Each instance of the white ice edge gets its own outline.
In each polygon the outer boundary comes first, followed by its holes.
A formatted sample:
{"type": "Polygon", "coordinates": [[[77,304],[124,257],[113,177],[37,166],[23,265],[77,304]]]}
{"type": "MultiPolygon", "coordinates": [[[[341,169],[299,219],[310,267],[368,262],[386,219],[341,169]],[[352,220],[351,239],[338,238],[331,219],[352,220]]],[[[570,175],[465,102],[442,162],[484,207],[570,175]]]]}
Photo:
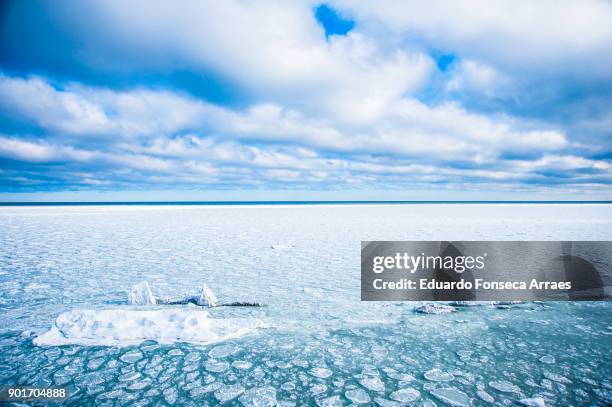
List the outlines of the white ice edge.
{"type": "Polygon", "coordinates": [[[152,340],[165,344],[184,342],[200,344],[211,344],[242,337],[253,333],[266,325],[262,320],[254,318],[229,318],[225,319],[213,318],[204,310],[174,308],[155,310],[133,310],[117,309],[95,310],[72,310],[59,315],[50,330],[34,339],[33,343],[38,346],[57,346],[70,344],[116,346],[126,346],[140,343],[147,340],[152,340]]]}

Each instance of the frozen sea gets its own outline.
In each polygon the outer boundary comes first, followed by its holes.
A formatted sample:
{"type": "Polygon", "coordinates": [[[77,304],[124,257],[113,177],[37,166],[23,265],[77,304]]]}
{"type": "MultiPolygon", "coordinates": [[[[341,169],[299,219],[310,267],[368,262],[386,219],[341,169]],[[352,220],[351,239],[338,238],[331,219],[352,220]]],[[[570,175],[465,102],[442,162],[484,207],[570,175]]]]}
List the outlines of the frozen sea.
{"type": "Polygon", "coordinates": [[[515,405],[522,400],[527,405],[612,405],[612,304],[608,302],[570,302],[528,303],[501,310],[492,306],[462,307],[452,314],[426,315],[413,313],[414,302],[360,302],[360,242],[370,240],[612,240],[612,204],[414,204],[408,205],[96,206],[0,207],[0,385],[68,386],[68,405],[242,405],[246,406],[341,405],[515,405]],[[262,302],[265,307],[218,307],[203,311],[193,306],[131,306],[126,303],[131,286],[147,280],[155,296],[175,298],[196,294],[205,282],[222,302],[243,301],[262,302]],[[36,338],[54,326],[59,315],[75,326],[90,328],[88,338],[78,329],[73,345],[35,344],[36,338]],[[175,339],[131,341],[113,331],[117,325],[98,326],[119,319],[129,328],[126,335],[136,335],[132,324],[146,325],[165,317],[162,332],[142,330],[149,337],[162,337],[171,329],[183,330],[175,339]],[[191,324],[209,324],[217,329],[214,336],[188,336],[191,324]],[[89,324],[76,316],[90,315],[89,324]],[[133,319],[145,311],[147,318],[133,319]]]}

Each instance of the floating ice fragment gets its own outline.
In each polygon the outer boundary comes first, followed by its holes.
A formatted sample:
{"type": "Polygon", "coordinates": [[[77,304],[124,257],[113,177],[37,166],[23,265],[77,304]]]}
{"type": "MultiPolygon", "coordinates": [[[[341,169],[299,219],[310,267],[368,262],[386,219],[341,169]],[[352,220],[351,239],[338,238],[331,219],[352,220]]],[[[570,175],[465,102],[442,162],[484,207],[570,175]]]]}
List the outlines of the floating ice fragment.
{"type": "Polygon", "coordinates": [[[212,358],[224,358],[230,355],[236,351],[236,347],[235,347],[231,345],[221,345],[215,347],[209,351],[208,355],[212,358]]]}
{"type": "Polygon", "coordinates": [[[373,400],[380,406],[383,407],[400,407],[403,405],[400,403],[395,401],[389,400],[379,397],[378,397],[373,400]]]}
{"type": "Polygon", "coordinates": [[[444,382],[453,380],[454,378],[453,374],[441,371],[440,369],[431,369],[424,374],[424,376],[427,380],[437,382],[444,382]]]}
{"type": "Polygon", "coordinates": [[[455,388],[439,388],[431,390],[431,394],[439,400],[451,406],[460,407],[469,407],[471,404],[470,399],[467,394],[455,388]]]}
{"type": "Polygon", "coordinates": [[[414,311],[418,313],[429,314],[441,314],[454,312],[457,310],[453,307],[448,305],[438,304],[426,304],[415,308],[414,311]]]}
{"type": "Polygon", "coordinates": [[[326,390],[327,392],[327,386],[324,384],[314,384],[310,389],[310,390],[313,395],[317,395],[325,392],[326,390]]]}
{"type": "Polygon", "coordinates": [[[493,388],[499,391],[509,393],[521,393],[521,391],[519,387],[510,382],[506,381],[493,381],[488,384],[493,388]]]}
{"type": "Polygon", "coordinates": [[[117,378],[121,382],[127,381],[131,381],[136,379],[140,377],[142,375],[138,372],[132,371],[128,371],[130,372],[125,373],[117,378]]]}
{"type": "Polygon", "coordinates": [[[546,407],[545,400],[541,397],[535,397],[533,398],[528,398],[522,399],[521,398],[520,403],[526,406],[533,407],[546,407]]]}
{"type": "Polygon", "coordinates": [[[154,305],[157,303],[156,299],[152,293],[147,281],[143,281],[135,285],[134,285],[128,295],[128,303],[132,305],[154,305]]]}
{"type": "Polygon", "coordinates": [[[70,344],[123,346],[141,343],[147,340],[154,340],[160,343],[185,342],[203,344],[216,343],[250,334],[265,325],[261,320],[249,318],[233,318],[223,319],[211,318],[206,311],[179,309],[148,310],[105,309],[107,310],[73,310],[60,314],[49,331],[33,339],[34,345],[65,345],[70,344]]]}
{"type": "Polygon", "coordinates": [[[203,284],[200,295],[197,300],[197,305],[203,306],[214,307],[218,306],[219,302],[216,296],[212,290],[205,284],[203,284]]]}
{"type": "Polygon", "coordinates": [[[456,353],[462,361],[466,361],[466,360],[470,359],[474,352],[470,350],[458,350],[460,351],[456,351],[456,353]]]}
{"type": "Polygon", "coordinates": [[[490,394],[485,391],[481,389],[480,389],[476,391],[479,398],[488,403],[494,403],[495,401],[495,399],[490,394]]]}
{"type": "Polygon", "coordinates": [[[449,304],[453,306],[467,307],[489,305],[495,302],[492,301],[451,301],[449,304]]]}
{"type": "Polygon", "coordinates": [[[293,391],[296,387],[295,383],[293,382],[286,382],[281,385],[281,389],[287,391],[293,391]]]}
{"type": "Polygon", "coordinates": [[[21,332],[20,337],[24,338],[28,338],[34,335],[34,332],[30,330],[25,330],[21,332]]]}
{"type": "Polygon", "coordinates": [[[540,363],[541,362],[547,364],[553,364],[555,363],[555,359],[553,356],[549,355],[545,355],[539,358],[540,363]]]}
{"type": "Polygon", "coordinates": [[[312,375],[319,378],[327,378],[331,376],[332,375],[332,371],[326,368],[319,367],[315,367],[311,369],[310,368],[309,373],[312,375]]]}
{"type": "Polygon", "coordinates": [[[410,403],[415,401],[420,398],[420,392],[413,388],[408,387],[406,388],[400,389],[390,394],[389,397],[394,400],[398,401],[402,403],[410,403]]]}
{"type": "Polygon", "coordinates": [[[99,358],[92,359],[88,362],[87,367],[90,370],[95,370],[97,369],[104,363],[105,359],[101,357],[99,358]]]}
{"type": "Polygon", "coordinates": [[[171,387],[163,391],[163,395],[166,402],[167,403],[171,405],[175,403],[178,395],[178,390],[173,387],[171,387]]]}
{"type": "Polygon", "coordinates": [[[216,373],[222,372],[228,369],[229,367],[229,363],[225,361],[219,361],[214,359],[210,359],[206,361],[205,366],[206,370],[216,373]]]}
{"type": "Polygon", "coordinates": [[[220,403],[224,403],[237,397],[244,393],[245,389],[243,386],[236,384],[234,385],[223,385],[213,393],[215,397],[220,403]]]}
{"type": "Polygon", "coordinates": [[[372,400],[371,399],[367,392],[362,389],[354,389],[350,390],[345,391],[345,397],[353,402],[353,403],[358,404],[363,404],[368,403],[372,400]]]}
{"type": "Polygon", "coordinates": [[[143,380],[136,382],[133,383],[126,388],[129,390],[141,390],[149,386],[152,382],[152,380],[148,378],[143,379],[143,380]]]}
{"type": "Polygon", "coordinates": [[[571,380],[561,375],[552,372],[544,371],[543,373],[546,378],[559,383],[571,384],[572,382],[571,380]]]}
{"type": "Polygon", "coordinates": [[[222,385],[222,383],[218,382],[214,382],[206,385],[199,389],[199,392],[202,394],[210,393],[215,391],[221,387],[222,385]]]}
{"type": "Polygon", "coordinates": [[[274,407],[277,403],[276,394],[276,390],[271,386],[264,387],[255,387],[248,390],[244,392],[244,394],[240,396],[239,400],[241,404],[245,407],[274,407]]]}
{"type": "Polygon", "coordinates": [[[523,304],[526,302],[524,301],[495,301],[494,300],[493,305],[500,306],[510,306],[519,304],[523,304]]]}
{"type": "Polygon", "coordinates": [[[394,371],[390,371],[392,372],[387,372],[387,376],[400,382],[406,383],[411,382],[415,380],[415,377],[410,374],[406,373],[402,373],[394,371]]]}
{"type": "Polygon", "coordinates": [[[318,398],[316,402],[319,407],[339,407],[343,406],[340,396],[336,395],[327,398],[319,399],[318,398]]]}
{"type": "Polygon", "coordinates": [[[143,355],[139,350],[134,350],[127,352],[120,357],[121,360],[127,363],[133,363],[141,359],[142,359],[143,355]]]}
{"type": "Polygon", "coordinates": [[[383,392],[385,389],[385,385],[383,381],[377,376],[366,376],[360,380],[358,381],[361,385],[369,390],[375,391],[378,392],[383,392]]]}
{"type": "Polygon", "coordinates": [[[235,369],[245,370],[249,369],[252,367],[252,363],[247,361],[241,360],[237,360],[232,363],[232,367],[237,368],[235,369]]]}

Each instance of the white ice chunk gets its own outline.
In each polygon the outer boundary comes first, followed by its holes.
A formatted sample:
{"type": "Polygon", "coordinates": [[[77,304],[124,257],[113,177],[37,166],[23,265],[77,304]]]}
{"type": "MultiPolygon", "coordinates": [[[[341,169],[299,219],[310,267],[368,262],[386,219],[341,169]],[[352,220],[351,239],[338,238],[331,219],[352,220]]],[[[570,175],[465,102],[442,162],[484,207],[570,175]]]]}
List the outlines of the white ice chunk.
{"type": "Polygon", "coordinates": [[[424,376],[427,380],[437,382],[443,382],[450,381],[454,379],[454,375],[451,373],[441,371],[440,369],[434,368],[424,373],[424,376]]]}
{"type": "Polygon", "coordinates": [[[439,314],[455,312],[457,310],[453,307],[448,305],[440,304],[426,304],[415,308],[414,311],[418,313],[431,314],[439,314]]]}
{"type": "Polygon", "coordinates": [[[336,395],[330,397],[319,399],[318,398],[316,402],[319,407],[339,407],[343,406],[343,403],[340,397],[341,396],[336,395]]]}
{"type": "Polygon", "coordinates": [[[362,389],[356,388],[358,389],[353,389],[345,391],[345,397],[351,401],[356,404],[363,404],[370,403],[371,399],[367,392],[362,389]]]}
{"type": "Polygon", "coordinates": [[[369,390],[379,392],[383,392],[385,389],[385,385],[383,381],[377,376],[366,376],[359,380],[359,382],[361,385],[369,390]]]}
{"type": "Polygon", "coordinates": [[[468,407],[471,405],[471,401],[467,394],[455,388],[438,388],[431,391],[431,394],[439,400],[451,406],[460,407],[468,407]]]}
{"type": "Polygon", "coordinates": [[[271,386],[267,386],[265,387],[255,387],[248,390],[241,396],[239,400],[243,406],[248,407],[273,407],[277,405],[276,390],[271,386]]]}
{"type": "Polygon", "coordinates": [[[234,399],[244,393],[245,389],[244,387],[238,384],[231,385],[223,385],[213,393],[215,397],[220,403],[224,403],[234,399]]]}
{"type": "Polygon", "coordinates": [[[554,356],[550,355],[545,355],[541,357],[540,356],[539,361],[542,363],[549,364],[553,364],[555,363],[555,359],[554,356]]]}
{"type": "Polygon", "coordinates": [[[155,305],[157,302],[155,297],[152,293],[147,281],[143,281],[135,285],[134,285],[128,295],[128,303],[132,305],[155,305]]]}
{"type": "Polygon", "coordinates": [[[521,399],[520,402],[523,405],[531,407],[546,407],[545,400],[541,397],[536,397],[534,398],[529,398],[521,399]]]}
{"type": "Polygon", "coordinates": [[[332,375],[332,371],[331,370],[324,367],[315,367],[311,369],[310,369],[309,373],[314,376],[320,378],[327,378],[331,376],[332,375]]]}
{"type": "Polygon", "coordinates": [[[205,284],[203,284],[200,295],[197,299],[197,304],[201,306],[215,307],[219,305],[219,301],[213,291],[205,284]]]}
{"type": "Polygon", "coordinates": [[[235,318],[221,319],[211,318],[207,311],[189,309],[138,310],[108,309],[106,310],[74,310],[60,314],[51,329],[33,340],[34,345],[63,345],[70,344],[124,346],[140,343],[147,340],[152,340],[162,343],[186,342],[201,344],[209,344],[216,343],[250,334],[265,325],[261,320],[252,318],[235,318]]]}
{"type": "Polygon", "coordinates": [[[414,388],[406,387],[408,388],[403,388],[396,391],[390,394],[389,397],[392,399],[405,404],[412,403],[420,398],[420,392],[414,388]]]}
{"type": "Polygon", "coordinates": [[[495,381],[489,382],[489,385],[493,388],[501,392],[512,393],[521,393],[521,391],[519,387],[510,382],[503,380],[499,381],[495,381]]]}
{"type": "Polygon", "coordinates": [[[560,383],[567,384],[571,384],[572,382],[571,380],[561,375],[552,372],[546,371],[544,371],[543,374],[547,379],[560,383]]]}

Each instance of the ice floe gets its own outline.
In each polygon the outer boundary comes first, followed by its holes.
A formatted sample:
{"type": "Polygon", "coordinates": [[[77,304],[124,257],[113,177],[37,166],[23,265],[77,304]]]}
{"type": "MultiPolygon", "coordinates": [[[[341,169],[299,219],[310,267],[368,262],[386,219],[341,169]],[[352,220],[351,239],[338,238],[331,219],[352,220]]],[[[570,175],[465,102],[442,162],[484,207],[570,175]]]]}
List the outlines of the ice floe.
{"type": "Polygon", "coordinates": [[[530,407],[546,407],[545,400],[541,397],[535,397],[533,398],[529,398],[521,399],[520,402],[522,405],[530,407]]]}
{"type": "Polygon", "coordinates": [[[233,318],[223,319],[211,318],[208,312],[200,310],[175,309],[145,310],[108,309],[104,310],[73,310],[60,314],[49,331],[33,339],[34,345],[61,345],[72,344],[122,346],[140,343],[147,340],[152,340],[162,343],[189,342],[189,343],[206,344],[216,343],[250,334],[265,325],[262,320],[251,318],[233,318]]]}
{"type": "Polygon", "coordinates": [[[471,405],[471,401],[468,395],[461,391],[457,389],[453,388],[436,388],[431,391],[432,395],[439,400],[451,406],[458,407],[468,407],[471,405]]]}
{"type": "Polygon", "coordinates": [[[390,400],[379,397],[377,397],[373,400],[377,403],[376,404],[382,407],[400,407],[403,405],[399,402],[390,400]]]}
{"type": "Polygon", "coordinates": [[[455,308],[449,305],[439,304],[426,304],[415,308],[414,311],[418,313],[429,314],[441,314],[455,312],[456,310],[455,308]]]}
{"type": "Polygon", "coordinates": [[[392,399],[402,403],[410,403],[415,401],[420,398],[420,392],[413,388],[407,387],[409,388],[403,388],[396,391],[390,394],[389,397],[392,399]]]}
{"type": "Polygon", "coordinates": [[[277,405],[276,390],[271,386],[264,387],[255,387],[250,389],[246,391],[240,396],[239,400],[241,404],[245,407],[272,407],[277,405]]]}
{"type": "Polygon", "coordinates": [[[503,381],[495,381],[489,382],[489,386],[501,392],[508,393],[521,393],[521,391],[519,387],[510,382],[501,380],[503,381]]]}
{"type": "Polygon", "coordinates": [[[383,381],[377,376],[366,376],[360,380],[359,381],[360,384],[364,387],[372,391],[381,392],[385,391],[385,385],[383,381]]]}
{"type": "Polygon", "coordinates": [[[205,369],[211,372],[218,373],[226,371],[229,367],[230,366],[228,362],[220,360],[212,359],[208,359],[205,364],[205,369]]]}
{"type": "Polygon", "coordinates": [[[424,374],[424,376],[427,380],[437,382],[444,382],[453,380],[454,378],[453,374],[445,372],[435,368],[428,371],[424,374]]]}
{"type": "Polygon", "coordinates": [[[201,306],[215,307],[219,305],[219,301],[216,296],[214,292],[205,284],[202,285],[201,291],[196,303],[201,306]]]}
{"type": "Polygon", "coordinates": [[[368,403],[372,400],[371,399],[367,392],[362,389],[350,389],[352,390],[347,390],[345,393],[345,397],[351,401],[356,404],[363,404],[368,403]]]}
{"type": "Polygon", "coordinates": [[[223,385],[213,393],[215,397],[220,403],[224,403],[234,399],[244,393],[245,389],[244,387],[238,384],[234,384],[230,385],[223,385]]]}
{"type": "Polygon", "coordinates": [[[236,369],[243,370],[247,370],[251,368],[252,367],[252,363],[247,361],[242,360],[239,360],[232,362],[232,367],[234,367],[236,369]]]}
{"type": "Polygon", "coordinates": [[[567,384],[571,384],[572,382],[571,380],[561,375],[552,372],[546,371],[542,372],[546,378],[553,381],[560,383],[567,384]]]}
{"type": "Polygon", "coordinates": [[[337,396],[333,396],[326,398],[318,399],[316,404],[320,407],[338,407],[343,406],[342,400],[341,400],[340,396],[335,395],[337,396]]]}
{"type": "Polygon", "coordinates": [[[550,355],[545,355],[541,357],[540,356],[539,361],[542,363],[549,364],[553,364],[555,363],[555,359],[554,356],[550,355]]]}
{"type": "Polygon", "coordinates": [[[477,396],[482,400],[488,403],[494,403],[495,401],[494,397],[485,391],[481,389],[477,390],[477,396]]]}
{"type": "Polygon", "coordinates": [[[147,281],[143,281],[135,285],[134,285],[128,294],[128,303],[132,305],[154,305],[157,303],[156,299],[151,290],[147,281]]]}
{"type": "Polygon", "coordinates": [[[311,369],[310,369],[309,373],[314,376],[320,378],[326,378],[331,376],[333,372],[329,369],[322,367],[315,367],[311,369]]]}

